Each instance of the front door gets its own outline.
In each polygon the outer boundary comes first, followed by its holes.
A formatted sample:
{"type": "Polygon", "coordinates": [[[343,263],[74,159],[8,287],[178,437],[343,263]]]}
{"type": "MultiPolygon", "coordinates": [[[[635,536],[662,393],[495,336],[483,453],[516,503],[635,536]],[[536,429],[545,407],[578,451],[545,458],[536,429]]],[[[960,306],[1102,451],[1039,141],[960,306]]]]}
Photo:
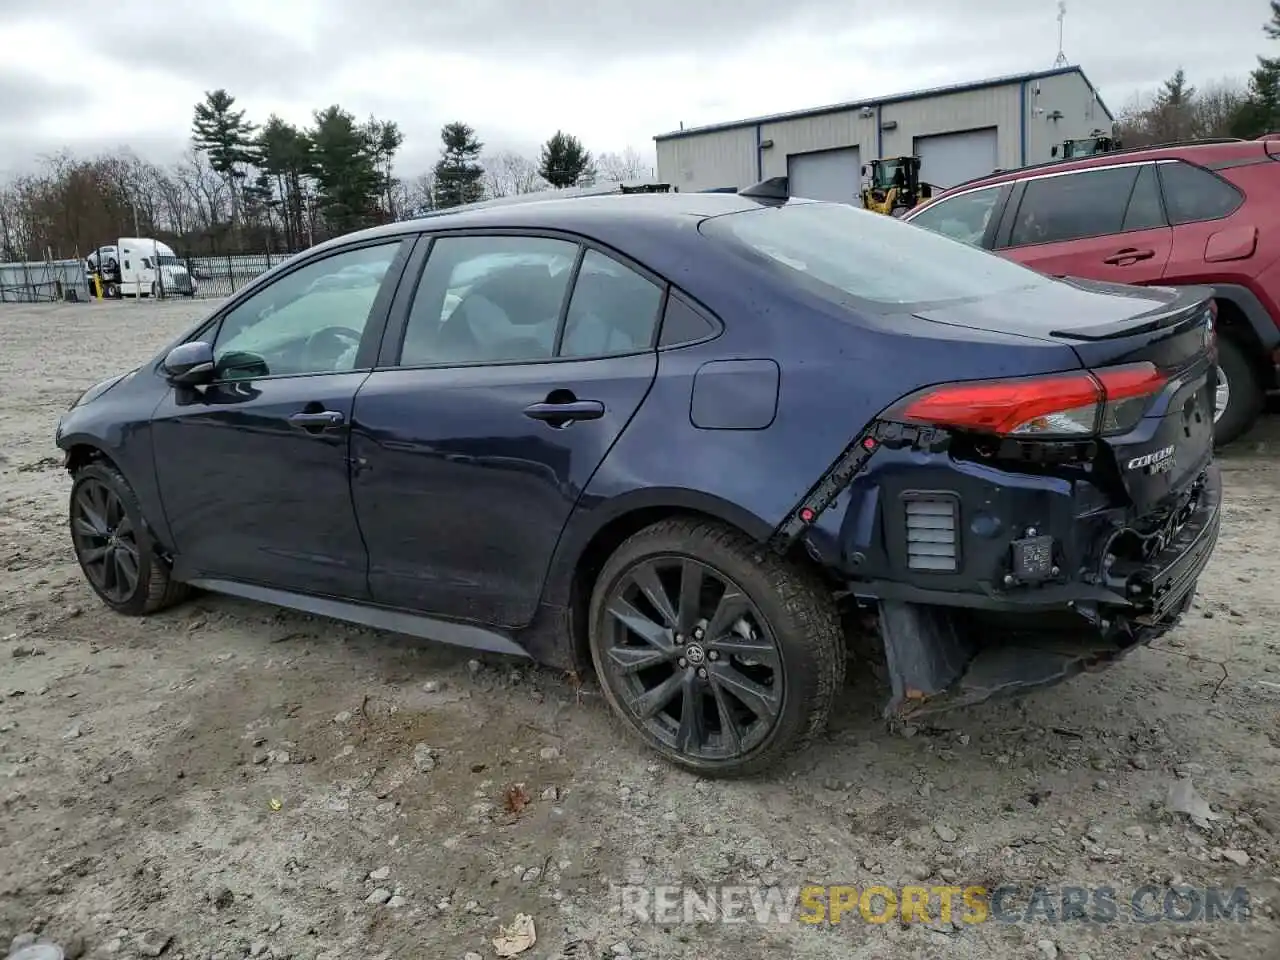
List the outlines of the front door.
{"type": "Polygon", "coordinates": [[[216,381],[204,388],[175,388],[163,401],[153,418],[155,458],[162,501],[171,528],[181,577],[234,579],[292,591],[360,599],[367,596],[367,557],[350,501],[349,434],[355,394],[368,374],[382,332],[389,292],[403,262],[400,239],[338,252],[287,273],[233,306],[211,327],[216,359],[216,381]]]}
{"type": "Polygon", "coordinates": [[[374,372],[357,393],[352,441],[354,502],[370,557],[369,583],[375,601],[438,616],[508,627],[522,626],[533,617],[556,543],[583,489],[647,394],[656,373],[655,331],[664,289],[659,284],[609,256],[567,240],[544,237],[478,236],[436,239],[409,311],[396,367],[374,372]]]}

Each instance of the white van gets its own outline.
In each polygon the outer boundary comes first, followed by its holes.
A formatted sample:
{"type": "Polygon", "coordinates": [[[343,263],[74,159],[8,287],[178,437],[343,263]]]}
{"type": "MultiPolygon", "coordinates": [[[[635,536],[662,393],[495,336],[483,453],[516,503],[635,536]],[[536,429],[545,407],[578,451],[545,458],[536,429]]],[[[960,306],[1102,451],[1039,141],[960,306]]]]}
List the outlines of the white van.
{"type": "Polygon", "coordinates": [[[184,261],[178,258],[172,249],[162,242],[148,238],[119,238],[115,243],[99,247],[85,259],[88,274],[100,273],[104,285],[103,296],[110,298],[125,296],[159,296],[163,290],[164,295],[194,296],[197,289],[196,281],[190,274],[184,261]]]}

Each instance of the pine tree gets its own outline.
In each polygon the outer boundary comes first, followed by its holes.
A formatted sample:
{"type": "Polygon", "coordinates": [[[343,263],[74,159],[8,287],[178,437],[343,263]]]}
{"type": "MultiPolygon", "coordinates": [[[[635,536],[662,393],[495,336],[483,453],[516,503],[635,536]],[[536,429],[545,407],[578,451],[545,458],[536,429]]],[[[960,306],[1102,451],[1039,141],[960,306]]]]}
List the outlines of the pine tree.
{"type": "Polygon", "coordinates": [[[365,132],[370,144],[371,155],[380,180],[379,195],[388,220],[396,220],[397,214],[394,205],[394,189],[396,182],[393,173],[393,163],[395,155],[403,143],[405,137],[395,121],[381,121],[371,116],[365,127],[365,132]]]}
{"type": "Polygon", "coordinates": [[[307,134],[273,114],[268,119],[256,141],[258,164],[264,173],[274,180],[272,205],[278,208],[286,246],[293,251],[303,246],[304,228],[304,182],[313,172],[312,144],[307,134]]]}
{"type": "Polygon", "coordinates": [[[227,186],[231,202],[231,219],[233,226],[238,220],[239,181],[245,178],[245,166],[256,160],[251,141],[256,127],[245,119],[245,110],[234,110],[235,98],[222,88],[212,91],[206,91],[205,100],[194,107],[192,140],[196,149],[206,154],[211,168],[222,177],[227,186]]]}
{"type": "Polygon", "coordinates": [[[1193,104],[1197,89],[1187,83],[1184,69],[1180,66],[1171,77],[1165,81],[1156,96],[1149,114],[1148,124],[1155,135],[1156,140],[1169,142],[1187,139],[1191,136],[1193,124],[1193,104]]]}
{"type": "Polygon", "coordinates": [[[442,156],[435,166],[435,207],[439,210],[481,200],[484,194],[483,181],[484,172],[479,160],[484,145],[476,139],[474,129],[462,122],[454,122],[444,126],[440,134],[443,146],[442,156]]]}
{"type": "Polygon", "coordinates": [[[596,172],[591,156],[578,138],[558,130],[542,147],[539,174],[554,187],[559,188],[590,184],[595,181],[596,172]]]}
{"type": "MultiPolygon", "coordinates": [[[[1231,125],[1233,135],[1250,139],[1272,132],[1280,132],[1280,57],[1266,57],[1258,56],[1258,67],[1251,72],[1248,98],[1236,113],[1231,125]]],[[[1264,34],[1270,39],[1280,39],[1280,0],[1270,0],[1271,18],[1263,25],[1264,34]]]]}
{"type": "Polygon", "coordinates": [[[317,183],[320,209],[331,230],[342,233],[366,226],[376,220],[381,181],[366,130],[358,125],[353,115],[336,104],[315,113],[315,125],[309,136],[313,145],[314,175],[317,183]]]}

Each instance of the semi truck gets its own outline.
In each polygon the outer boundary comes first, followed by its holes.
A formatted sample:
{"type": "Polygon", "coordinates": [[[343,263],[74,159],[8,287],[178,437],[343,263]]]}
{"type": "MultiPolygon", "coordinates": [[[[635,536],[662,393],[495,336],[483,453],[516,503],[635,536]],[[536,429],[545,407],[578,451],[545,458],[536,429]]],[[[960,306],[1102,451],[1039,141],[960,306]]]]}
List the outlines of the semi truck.
{"type": "Polygon", "coordinates": [[[187,265],[168,245],[154,239],[124,237],[97,248],[86,259],[86,270],[92,287],[95,277],[101,284],[102,297],[114,299],[126,296],[151,297],[180,295],[190,297],[195,295],[197,288],[196,278],[189,272],[187,265]]]}

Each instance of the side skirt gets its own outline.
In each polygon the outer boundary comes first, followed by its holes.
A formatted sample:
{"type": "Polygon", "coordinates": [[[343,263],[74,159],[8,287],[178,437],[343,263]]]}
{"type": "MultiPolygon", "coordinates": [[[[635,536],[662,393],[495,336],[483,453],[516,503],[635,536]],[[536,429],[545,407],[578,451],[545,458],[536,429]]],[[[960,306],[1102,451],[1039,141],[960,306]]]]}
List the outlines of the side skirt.
{"type": "Polygon", "coordinates": [[[224,579],[202,578],[188,581],[193,587],[215,593],[225,594],[375,628],[477,650],[531,659],[529,652],[504,633],[475,625],[438,619],[398,609],[301,594],[224,579]]]}

